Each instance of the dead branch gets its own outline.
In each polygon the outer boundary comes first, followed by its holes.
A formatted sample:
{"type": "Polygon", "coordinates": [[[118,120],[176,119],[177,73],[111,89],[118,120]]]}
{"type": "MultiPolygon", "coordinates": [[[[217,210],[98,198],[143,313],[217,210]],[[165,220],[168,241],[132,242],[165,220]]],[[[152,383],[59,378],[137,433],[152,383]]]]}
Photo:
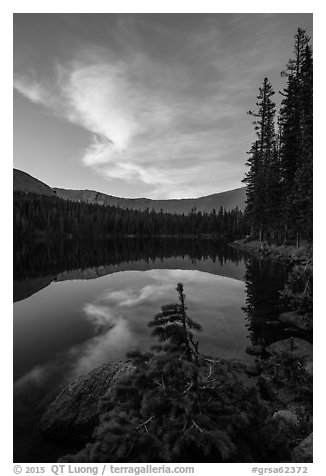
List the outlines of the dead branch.
{"type": "Polygon", "coordinates": [[[145,426],[145,427],[148,434],[148,431],[146,425],[156,417],[154,414],[152,417],[151,417],[147,420],[141,424],[137,427],[136,428],[138,431],[141,427],[145,426]]]}

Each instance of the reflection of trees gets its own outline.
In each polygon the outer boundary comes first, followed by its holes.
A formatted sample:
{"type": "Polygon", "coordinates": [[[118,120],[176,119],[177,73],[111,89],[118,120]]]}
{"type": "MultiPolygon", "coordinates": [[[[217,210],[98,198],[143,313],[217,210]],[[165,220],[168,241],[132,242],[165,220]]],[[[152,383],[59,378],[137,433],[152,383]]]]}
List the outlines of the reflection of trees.
{"type": "Polygon", "coordinates": [[[281,327],[267,322],[276,321],[280,311],[280,298],[279,291],[284,288],[287,273],[285,264],[274,260],[250,258],[246,260],[246,272],[245,276],[246,286],[246,305],[243,309],[245,313],[248,322],[249,336],[253,344],[258,344],[267,345],[281,338],[280,332],[282,332],[281,327]]]}
{"type": "Polygon", "coordinates": [[[200,261],[211,259],[214,263],[217,259],[221,264],[231,261],[237,264],[243,257],[242,252],[228,246],[222,242],[209,239],[202,240],[196,239],[179,239],[167,238],[147,239],[126,238],[117,240],[89,240],[85,241],[66,240],[34,242],[16,242],[14,248],[14,279],[25,279],[49,275],[71,270],[108,265],[115,265],[143,260],[148,263],[169,258],[176,257],[200,261]]]}

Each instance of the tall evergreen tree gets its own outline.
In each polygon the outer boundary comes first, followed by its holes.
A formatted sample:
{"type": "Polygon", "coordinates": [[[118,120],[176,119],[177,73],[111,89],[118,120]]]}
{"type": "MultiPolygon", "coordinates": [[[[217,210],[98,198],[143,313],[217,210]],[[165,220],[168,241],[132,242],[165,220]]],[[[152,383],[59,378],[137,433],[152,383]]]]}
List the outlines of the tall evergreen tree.
{"type": "Polygon", "coordinates": [[[273,95],[275,94],[271,85],[267,78],[265,77],[262,85],[259,89],[258,100],[256,104],[258,108],[258,112],[248,111],[255,119],[253,123],[258,138],[254,143],[249,153],[250,157],[247,163],[249,170],[243,181],[246,183],[247,189],[246,214],[252,227],[252,231],[262,241],[267,230],[269,221],[272,215],[272,210],[266,206],[269,198],[268,194],[270,174],[269,167],[274,161],[276,139],[274,122],[275,120],[275,104],[272,100],[273,95]]]}
{"type": "Polygon", "coordinates": [[[281,209],[282,207],[280,191],[280,182],[281,178],[280,171],[280,165],[278,148],[276,143],[274,143],[272,152],[269,160],[266,165],[265,190],[265,212],[267,219],[266,221],[268,238],[275,242],[281,228],[281,209]]]}
{"type": "MultiPolygon", "coordinates": [[[[163,349],[173,352],[177,352],[185,355],[187,360],[192,361],[197,359],[198,351],[198,342],[194,342],[192,330],[200,331],[202,327],[187,315],[185,301],[185,296],[182,283],[178,283],[176,290],[177,290],[179,298],[179,303],[166,305],[162,306],[161,312],[157,314],[149,324],[153,329],[152,335],[158,337],[160,342],[168,341],[170,343],[165,345],[163,349]]],[[[156,346],[156,349],[162,349],[163,346],[156,346]]]]}
{"type": "Polygon", "coordinates": [[[312,52],[309,38],[303,29],[299,28],[295,36],[294,58],[289,60],[286,71],[282,73],[287,79],[287,84],[282,93],[283,97],[278,120],[278,132],[276,136],[274,123],[275,105],[271,98],[275,94],[266,77],[258,93],[257,112],[249,112],[255,119],[254,124],[258,139],[252,145],[247,163],[249,169],[244,179],[247,197],[245,214],[251,226],[251,234],[261,240],[266,239],[281,241],[296,241],[299,246],[301,238],[312,239],[312,218],[313,142],[313,81],[312,52]]]}
{"type": "Polygon", "coordinates": [[[187,316],[182,283],[177,286],[179,303],[163,307],[161,312],[152,321],[153,332],[165,346],[154,347],[155,354],[135,352],[128,355],[132,360],[132,369],[130,374],[119,380],[113,387],[109,388],[100,405],[102,413],[99,425],[94,432],[93,441],[87,444],[85,448],[75,455],[68,455],[60,460],[67,462],[197,462],[254,461],[258,452],[256,432],[263,431],[267,414],[265,406],[260,402],[255,388],[243,384],[239,377],[237,365],[226,361],[208,358],[198,353],[197,345],[190,347],[193,339],[191,329],[200,329],[198,325],[187,316]],[[194,359],[190,358],[188,351],[193,355],[194,359]]]}
{"type": "Polygon", "coordinates": [[[313,67],[311,47],[307,44],[305,48],[302,66],[301,75],[301,124],[302,132],[300,140],[300,155],[301,157],[300,164],[296,173],[295,180],[296,203],[298,212],[298,223],[300,227],[298,230],[299,234],[312,239],[313,195],[313,67]]]}
{"type": "Polygon", "coordinates": [[[287,79],[287,85],[282,93],[283,97],[280,114],[280,131],[281,135],[280,146],[280,161],[282,182],[284,235],[286,239],[296,237],[298,245],[302,236],[308,238],[312,238],[312,138],[313,116],[312,50],[310,44],[310,38],[306,35],[305,31],[299,27],[295,37],[294,57],[288,62],[286,71],[282,73],[287,79]]]}

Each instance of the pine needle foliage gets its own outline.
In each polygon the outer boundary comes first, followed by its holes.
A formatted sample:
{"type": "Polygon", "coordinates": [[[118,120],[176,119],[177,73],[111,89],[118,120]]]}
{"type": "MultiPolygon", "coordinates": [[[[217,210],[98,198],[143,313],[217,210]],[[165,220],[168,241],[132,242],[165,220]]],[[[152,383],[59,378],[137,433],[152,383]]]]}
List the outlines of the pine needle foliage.
{"type": "Polygon", "coordinates": [[[254,119],[253,123],[256,137],[248,153],[249,157],[246,163],[249,169],[243,180],[246,185],[246,201],[245,218],[251,228],[250,234],[254,238],[282,243],[296,243],[299,248],[302,240],[312,241],[313,207],[313,60],[310,39],[302,28],[298,28],[294,38],[294,57],[289,60],[285,70],[281,73],[286,79],[286,86],[281,92],[282,99],[280,108],[276,112],[276,105],[273,101],[274,91],[269,80],[265,78],[257,96],[257,110],[248,112],[254,119]],[[275,122],[277,116],[277,129],[275,122]]]}
{"type": "Polygon", "coordinates": [[[188,361],[198,358],[198,341],[194,342],[192,330],[198,331],[202,330],[201,326],[193,320],[187,315],[185,303],[185,296],[182,283],[178,283],[176,290],[177,290],[179,298],[179,303],[165,305],[161,307],[161,312],[155,315],[154,319],[148,325],[153,328],[152,335],[158,338],[160,342],[164,342],[168,341],[168,344],[164,346],[155,346],[155,350],[164,350],[170,353],[182,353],[188,361]]]}
{"type": "Polygon", "coordinates": [[[135,352],[128,355],[134,366],[134,371],[108,390],[101,402],[101,416],[99,425],[94,434],[94,441],[89,443],[81,452],[73,456],[67,456],[61,461],[86,462],[206,462],[253,461],[256,457],[254,453],[255,444],[250,440],[266,415],[266,410],[261,403],[253,386],[245,386],[239,377],[239,370],[234,364],[224,361],[218,361],[200,354],[194,334],[202,328],[187,315],[183,285],[179,283],[177,289],[179,299],[177,303],[164,306],[150,323],[153,336],[158,338],[160,344],[145,354],[135,352]]]}

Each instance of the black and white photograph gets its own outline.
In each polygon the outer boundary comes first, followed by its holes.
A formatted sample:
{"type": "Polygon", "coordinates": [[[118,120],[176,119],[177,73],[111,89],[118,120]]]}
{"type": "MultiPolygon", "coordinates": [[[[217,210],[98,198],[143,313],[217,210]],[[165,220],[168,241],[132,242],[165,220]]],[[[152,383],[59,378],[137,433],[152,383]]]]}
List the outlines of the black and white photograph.
{"type": "Polygon", "coordinates": [[[13,12],[13,456],[14,470],[24,464],[91,465],[96,463],[178,465],[181,473],[197,463],[249,463],[253,467],[268,463],[296,469],[313,462],[313,13],[39,13],[25,13],[13,12]]]}

